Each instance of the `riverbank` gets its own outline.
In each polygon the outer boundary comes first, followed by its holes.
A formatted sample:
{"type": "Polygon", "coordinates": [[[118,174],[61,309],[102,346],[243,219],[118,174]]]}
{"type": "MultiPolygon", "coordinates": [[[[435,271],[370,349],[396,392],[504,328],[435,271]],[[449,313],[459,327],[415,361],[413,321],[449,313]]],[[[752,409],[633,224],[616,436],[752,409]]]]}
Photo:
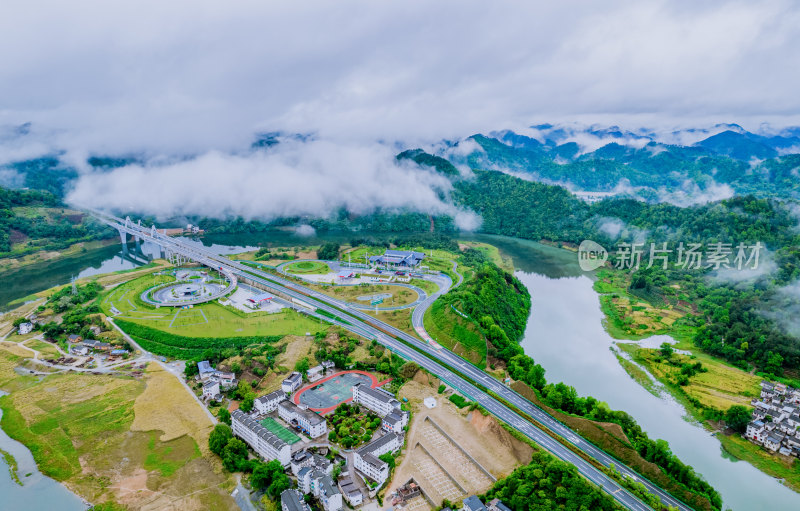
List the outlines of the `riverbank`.
{"type": "Polygon", "coordinates": [[[625,289],[628,283],[624,273],[603,269],[593,287],[601,296],[601,309],[605,315],[604,326],[607,333],[615,339],[639,341],[643,339],[669,342],[674,352],[667,356],[651,341],[645,347],[636,342],[615,342],[616,347],[624,354],[617,355],[620,364],[633,380],[652,393],[655,389],[653,379],[682,405],[691,418],[717,437],[726,452],[737,459],[748,463],[764,473],[781,480],[788,487],[800,493],[800,461],[768,452],[761,447],[748,441],[735,432],[720,428],[726,411],[732,406],[741,405],[750,408],[751,399],[759,396],[761,378],[701,351],[692,342],[697,329],[690,325],[692,310],[688,304],[684,305],[676,316],[673,308],[655,306],[641,298],[632,296],[625,289]],[[652,321],[645,325],[631,318],[640,311],[652,321]]]}
{"type": "Polygon", "coordinates": [[[83,241],[74,243],[60,250],[42,250],[14,257],[6,257],[0,258],[0,273],[3,272],[23,268],[27,266],[39,263],[53,263],[65,258],[74,257],[87,252],[119,243],[119,238],[108,238],[101,240],[83,241]]]}
{"type": "MultiPolygon", "coordinates": [[[[580,270],[576,253],[529,241],[497,236],[475,235],[476,240],[497,245],[504,255],[512,257],[516,270],[515,275],[529,290],[533,304],[521,345],[527,354],[545,369],[547,381],[562,382],[575,388],[578,395],[591,396],[606,403],[610,409],[623,410],[630,414],[649,436],[667,441],[672,452],[710,483],[722,496],[724,509],[742,510],[761,509],[793,509],[800,506],[800,495],[750,464],[739,462],[725,451],[718,439],[692,419],[687,420],[687,409],[665,390],[658,396],[649,392],[626,372],[616,356],[623,355],[603,325],[606,315],[602,312],[599,295],[592,286],[598,277],[580,270]]],[[[662,388],[661,382],[651,380],[656,388],[662,388]]]]}
{"type": "MultiPolygon", "coordinates": [[[[165,372],[157,365],[142,372],[116,376],[85,373],[58,373],[41,376],[27,375],[17,370],[24,361],[4,344],[0,346],[0,386],[12,391],[0,399],[2,431],[27,447],[44,475],[61,482],[77,494],[94,503],[113,503],[131,510],[172,507],[184,509],[236,509],[230,495],[234,482],[220,468],[217,460],[207,452],[208,435],[213,425],[203,409],[181,385],[176,376],[165,372]]],[[[41,505],[21,503],[13,509],[31,510],[46,509],[74,509],[53,502],[41,505]]]]}
{"type": "MultiPolygon", "coordinates": [[[[64,486],[54,480],[43,475],[38,469],[30,450],[20,443],[8,436],[4,430],[0,427],[0,492],[3,509],[25,510],[56,509],[67,511],[82,511],[88,508],[88,504],[64,486]]],[[[3,411],[0,407],[0,426],[3,422],[3,411]]],[[[0,391],[0,399],[7,395],[5,391],[0,391]]]]}

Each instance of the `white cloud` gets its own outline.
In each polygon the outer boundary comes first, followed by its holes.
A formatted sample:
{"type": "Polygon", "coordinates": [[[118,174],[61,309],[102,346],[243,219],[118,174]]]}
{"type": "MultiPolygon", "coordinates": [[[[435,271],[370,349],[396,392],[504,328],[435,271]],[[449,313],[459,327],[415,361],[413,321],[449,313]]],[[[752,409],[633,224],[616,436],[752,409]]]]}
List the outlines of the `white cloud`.
{"type": "Polygon", "coordinates": [[[598,220],[598,230],[603,233],[609,236],[612,240],[616,240],[627,226],[625,222],[618,218],[602,218],[598,220]]]}
{"type": "MultiPolygon", "coordinates": [[[[75,2],[10,0],[3,4],[0,28],[0,163],[54,153],[81,169],[88,154],[136,155],[149,163],[102,174],[84,174],[70,199],[111,206],[124,205],[155,213],[240,214],[250,216],[327,213],[342,205],[361,211],[377,206],[446,212],[449,207],[436,195],[442,181],[387,162],[386,147],[426,147],[442,139],[459,140],[472,134],[507,128],[523,133],[534,122],[602,123],[668,129],[732,120],[754,129],[766,121],[776,126],[800,123],[800,98],[794,85],[800,81],[800,10],[790,1],[701,4],[687,1],[538,3],[457,1],[425,2],[322,1],[290,2],[184,0],[125,3],[89,0],[75,2]],[[308,149],[343,157],[351,167],[317,157],[245,155],[256,131],[312,133],[318,142],[308,149]],[[235,187],[248,176],[262,177],[259,186],[235,187]],[[180,161],[170,165],[155,165],[154,161],[180,161]],[[294,197],[303,184],[310,189],[294,197]],[[352,171],[371,164],[371,171],[352,171]]],[[[611,139],[589,137],[581,141],[585,150],[611,139]]],[[[637,147],[643,140],[631,135],[622,142],[637,147]]],[[[465,153],[475,148],[461,143],[454,151],[465,153]]],[[[464,226],[479,221],[460,217],[464,226]]]]}
{"type": "Polygon", "coordinates": [[[775,321],[786,333],[800,339],[800,281],[796,281],[777,290],[774,294],[768,308],[762,311],[763,315],[775,321]]]}
{"type": "Polygon", "coordinates": [[[300,236],[305,237],[310,237],[315,235],[316,231],[313,226],[306,224],[300,224],[294,228],[295,233],[300,236]]]}
{"type": "Polygon", "coordinates": [[[659,202],[668,202],[683,207],[717,201],[727,199],[734,196],[734,190],[728,184],[722,183],[718,183],[712,180],[708,182],[701,188],[696,181],[686,180],[679,189],[673,190],[668,190],[662,187],[658,191],[659,202]]]}
{"type": "Polygon", "coordinates": [[[457,138],[501,128],[521,129],[535,121],[575,120],[652,126],[697,125],[731,119],[753,128],[768,120],[778,125],[797,122],[800,100],[793,85],[800,81],[799,27],[800,13],[793,2],[625,2],[621,1],[556,3],[417,1],[394,3],[360,1],[275,3],[250,0],[226,4],[209,0],[142,1],[130,4],[92,0],[73,2],[8,0],[0,18],[0,125],[32,122],[41,147],[83,152],[203,153],[212,149],[227,151],[244,147],[255,129],[315,132],[325,139],[369,141],[398,139],[412,146],[442,138],[457,138]]]}
{"type": "MultiPolygon", "coordinates": [[[[733,284],[743,287],[750,287],[754,284],[764,279],[772,276],[778,269],[773,253],[767,250],[760,250],[758,264],[754,269],[751,265],[743,265],[741,269],[734,265],[728,268],[722,267],[713,271],[708,275],[712,283],[724,283],[733,284]]],[[[730,257],[732,263],[737,254],[736,248],[733,246],[733,251],[730,257]]],[[[749,249],[746,254],[749,256],[749,249]]]]}
{"type": "Polygon", "coordinates": [[[385,211],[413,211],[454,216],[463,229],[479,225],[475,215],[456,208],[446,199],[452,185],[445,177],[407,162],[402,164],[396,162],[392,148],[378,145],[345,145],[322,141],[301,142],[288,140],[264,152],[260,151],[239,155],[230,155],[215,151],[175,163],[163,165],[132,165],[104,172],[98,171],[83,173],[66,200],[76,205],[155,215],[162,218],[175,215],[241,216],[247,219],[270,219],[295,216],[330,217],[343,207],[354,214],[367,214],[379,208],[385,211]]]}

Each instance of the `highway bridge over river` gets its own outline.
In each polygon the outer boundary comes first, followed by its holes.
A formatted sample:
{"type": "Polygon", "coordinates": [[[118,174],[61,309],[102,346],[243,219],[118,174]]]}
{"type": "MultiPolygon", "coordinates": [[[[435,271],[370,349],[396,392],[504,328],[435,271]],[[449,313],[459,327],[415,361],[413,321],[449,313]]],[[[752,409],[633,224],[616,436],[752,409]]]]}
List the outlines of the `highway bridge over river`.
{"type": "MultiPolygon", "coordinates": [[[[575,466],[582,475],[603,489],[627,509],[638,511],[652,509],[597,467],[613,467],[625,477],[643,484],[648,491],[659,498],[664,506],[687,511],[691,508],[589,442],[526,399],[466,360],[430,341],[423,341],[367,314],[342,301],[325,295],[274,274],[238,262],[160,232],[153,226],[149,229],[131,221],[97,211],[91,211],[99,220],[119,231],[122,241],[127,235],[159,245],[169,254],[197,262],[221,272],[231,283],[239,280],[308,306],[306,313],[370,340],[375,340],[405,359],[413,361],[472,399],[497,418],[557,457],[575,466]]],[[[415,328],[425,339],[429,339],[422,326],[422,317],[425,311],[439,296],[447,291],[452,283],[449,278],[442,281],[440,291],[431,295],[413,311],[413,321],[415,328]]]]}

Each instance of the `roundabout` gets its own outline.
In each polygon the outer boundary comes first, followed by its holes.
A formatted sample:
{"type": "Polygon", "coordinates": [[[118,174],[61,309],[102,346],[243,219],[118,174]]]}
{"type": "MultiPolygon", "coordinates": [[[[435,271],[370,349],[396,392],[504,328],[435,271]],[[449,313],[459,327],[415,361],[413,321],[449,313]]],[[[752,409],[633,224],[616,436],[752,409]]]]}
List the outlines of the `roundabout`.
{"type": "Polygon", "coordinates": [[[175,277],[175,281],[154,286],[147,289],[141,293],[140,298],[143,302],[157,307],[164,306],[178,307],[189,306],[214,300],[231,292],[236,286],[236,280],[211,277],[207,271],[201,271],[180,269],[171,273],[175,277]]]}

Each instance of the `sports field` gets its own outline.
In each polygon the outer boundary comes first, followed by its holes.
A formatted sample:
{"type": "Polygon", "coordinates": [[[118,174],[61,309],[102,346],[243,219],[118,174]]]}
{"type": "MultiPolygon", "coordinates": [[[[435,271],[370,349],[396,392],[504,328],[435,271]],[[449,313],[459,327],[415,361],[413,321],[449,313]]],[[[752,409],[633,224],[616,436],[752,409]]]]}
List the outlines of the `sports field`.
{"type": "Polygon", "coordinates": [[[285,442],[290,445],[300,441],[300,437],[295,434],[291,431],[282,426],[274,419],[269,416],[261,421],[261,425],[285,442]]]}
{"type": "Polygon", "coordinates": [[[294,397],[295,403],[307,405],[312,410],[324,413],[332,410],[341,403],[352,399],[352,387],[359,382],[375,387],[378,383],[377,378],[368,373],[361,371],[348,371],[338,373],[299,390],[294,397]]]}

